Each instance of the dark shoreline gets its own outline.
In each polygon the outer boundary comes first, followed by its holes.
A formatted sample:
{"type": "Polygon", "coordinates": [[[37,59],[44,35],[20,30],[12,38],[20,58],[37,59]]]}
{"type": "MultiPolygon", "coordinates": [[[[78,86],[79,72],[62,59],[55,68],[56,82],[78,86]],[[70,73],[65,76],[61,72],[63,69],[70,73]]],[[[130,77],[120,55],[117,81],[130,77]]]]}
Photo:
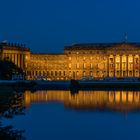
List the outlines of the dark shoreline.
{"type": "Polygon", "coordinates": [[[66,81],[32,81],[28,81],[24,80],[26,81],[0,81],[0,90],[9,89],[19,91],[29,90],[33,91],[40,90],[68,90],[72,91],[85,90],[134,90],[132,91],[136,90],[136,91],[140,90],[140,82],[129,82],[119,81],[115,82],[95,81],[80,81],[76,80],[66,81]]]}

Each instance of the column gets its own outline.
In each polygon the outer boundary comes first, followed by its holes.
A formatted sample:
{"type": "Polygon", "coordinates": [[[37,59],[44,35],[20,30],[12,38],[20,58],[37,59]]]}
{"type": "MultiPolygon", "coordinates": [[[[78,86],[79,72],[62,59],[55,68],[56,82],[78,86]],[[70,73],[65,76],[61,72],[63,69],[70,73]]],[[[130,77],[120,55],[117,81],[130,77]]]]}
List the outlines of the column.
{"type": "Polygon", "coordinates": [[[107,57],[107,77],[109,77],[109,54],[107,57]]]}
{"type": "Polygon", "coordinates": [[[120,55],[120,77],[122,77],[122,71],[123,73],[122,68],[122,55],[120,55]]]}
{"type": "Polygon", "coordinates": [[[17,61],[18,63],[17,58],[17,54],[15,54],[15,62],[16,66],[18,64],[17,61]]]}
{"type": "Polygon", "coordinates": [[[13,60],[15,61],[13,61],[16,66],[15,59],[15,52],[13,55],[13,60]]]}
{"type": "Polygon", "coordinates": [[[128,78],[128,71],[129,73],[128,66],[128,55],[126,55],[126,75],[128,78]]]}
{"type": "Polygon", "coordinates": [[[140,54],[139,56],[139,78],[140,76],[140,54]]]}
{"type": "Polygon", "coordinates": [[[24,56],[25,55],[21,54],[21,66],[22,70],[24,66],[24,56]]]}
{"type": "Polygon", "coordinates": [[[20,54],[17,54],[17,62],[19,68],[20,66],[20,54]]]}
{"type": "Polygon", "coordinates": [[[135,70],[134,59],[135,55],[133,55],[133,71],[132,69],[133,73],[133,77],[135,77],[135,70]]]}
{"type": "Polygon", "coordinates": [[[113,54],[114,64],[114,70],[113,74],[114,72],[113,77],[115,77],[115,73],[116,71],[115,66],[116,62],[115,64],[116,58],[115,54],[114,56],[113,54]]]}

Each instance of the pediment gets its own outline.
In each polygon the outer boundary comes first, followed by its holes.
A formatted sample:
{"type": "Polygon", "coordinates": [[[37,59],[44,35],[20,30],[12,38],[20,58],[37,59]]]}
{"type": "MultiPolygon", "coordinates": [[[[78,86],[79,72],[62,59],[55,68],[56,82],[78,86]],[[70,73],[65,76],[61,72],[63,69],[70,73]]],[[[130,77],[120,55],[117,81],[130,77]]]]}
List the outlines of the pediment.
{"type": "Polygon", "coordinates": [[[107,47],[107,50],[140,50],[140,44],[139,46],[135,44],[124,43],[121,43],[113,45],[111,47],[107,47]]]}

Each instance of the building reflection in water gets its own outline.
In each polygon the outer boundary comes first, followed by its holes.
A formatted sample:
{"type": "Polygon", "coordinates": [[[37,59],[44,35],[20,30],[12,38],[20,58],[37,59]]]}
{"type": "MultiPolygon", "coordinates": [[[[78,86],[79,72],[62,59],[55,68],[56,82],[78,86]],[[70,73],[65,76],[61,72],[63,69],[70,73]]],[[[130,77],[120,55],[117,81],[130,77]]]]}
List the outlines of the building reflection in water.
{"type": "Polygon", "coordinates": [[[26,91],[24,95],[25,101],[25,106],[28,107],[33,103],[48,102],[63,102],[65,107],[74,109],[79,110],[106,110],[124,112],[135,111],[140,109],[140,91],[79,91],[79,92],[75,94],[71,94],[71,92],[69,91],[63,91],[52,90],[48,91],[37,91],[33,93],[29,92],[31,91],[26,91]]]}

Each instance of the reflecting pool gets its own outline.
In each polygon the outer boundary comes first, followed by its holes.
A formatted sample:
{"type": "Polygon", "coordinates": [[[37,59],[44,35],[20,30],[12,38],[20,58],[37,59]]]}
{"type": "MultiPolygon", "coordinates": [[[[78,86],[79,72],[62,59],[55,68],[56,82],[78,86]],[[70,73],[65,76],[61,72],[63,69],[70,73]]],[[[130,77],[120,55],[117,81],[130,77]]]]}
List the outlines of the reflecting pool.
{"type": "Polygon", "coordinates": [[[10,131],[12,135],[16,134],[18,139],[35,140],[54,140],[58,139],[63,140],[74,140],[81,139],[79,140],[92,139],[96,140],[109,139],[113,140],[124,139],[130,140],[133,139],[140,139],[140,134],[139,136],[140,128],[140,91],[90,91],[78,91],[74,93],[70,91],[60,90],[50,90],[46,91],[34,91],[36,92],[27,91],[23,92],[25,93],[17,92],[0,93],[0,109],[1,121],[2,125],[0,129],[0,133],[4,132],[1,130],[8,126],[12,126],[12,131],[8,130],[5,130],[7,135],[5,137],[9,134],[8,131],[10,131]]]}

